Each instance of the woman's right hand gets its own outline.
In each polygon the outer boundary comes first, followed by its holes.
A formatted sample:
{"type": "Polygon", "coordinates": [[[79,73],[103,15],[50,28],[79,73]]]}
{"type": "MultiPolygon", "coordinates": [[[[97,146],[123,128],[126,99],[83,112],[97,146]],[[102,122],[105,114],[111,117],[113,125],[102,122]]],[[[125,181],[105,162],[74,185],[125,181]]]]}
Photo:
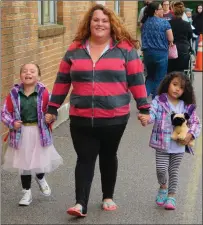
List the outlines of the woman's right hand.
{"type": "Polygon", "coordinates": [[[55,119],[56,121],[56,116],[52,114],[47,113],[46,115],[45,113],[45,122],[49,124],[50,123],[52,123],[55,119]]]}

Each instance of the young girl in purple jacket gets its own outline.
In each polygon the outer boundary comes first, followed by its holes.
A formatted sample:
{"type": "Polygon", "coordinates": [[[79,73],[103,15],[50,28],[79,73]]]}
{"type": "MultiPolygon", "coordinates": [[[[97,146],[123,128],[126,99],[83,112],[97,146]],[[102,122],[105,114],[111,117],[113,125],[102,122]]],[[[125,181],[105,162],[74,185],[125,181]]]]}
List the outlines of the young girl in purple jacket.
{"type": "Polygon", "coordinates": [[[22,83],[19,85],[14,85],[6,99],[1,112],[1,118],[3,123],[9,128],[8,145],[4,158],[3,169],[10,171],[19,171],[23,189],[23,196],[19,203],[20,206],[27,206],[32,202],[31,183],[32,175],[34,175],[36,180],[43,195],[48,196],[51,194],[51,190],[44,177],[45,173],[51,172],[58,167],[62,163],[62,159],[55,149],[52,143],[52,139],[50,127],[45,121],[44,117],[49,99],[49,94],[44,85],[38,82],[41,74],[39,66],[35,64],[24,64],[20,70],[20,79],[22,83]]]}
{"type": "Polygon", "coordinates": [[[159,87],[158,94],[152,102],[151,104],[150,115],[143,115],[139,117],[143,126],[154,122],[154,124],[150,140],[150,146],[156,150],[156,169],[158,182],[160,186],[156,199],[157,205],[166,207],[164,208],[174,210],[176,206],[176,201],[175,197],[178,181],[178,175],[179,167],[185,151],[192,153],[194,152],[187,146],[190,141],[197,138],[199,136],[201,127],[199,119],[196,114],[196,102],[193,88],[191,83],[187,77],[181,72],[173,72],[166,76],[159,87]],[[171,113],[187,113],[190,117],[188,121],[189,130],[185,139],[183,140],[173,141],[171,137],[173,130],[171,119],[171,113]],[[169,176],[168,188],[167,185],[167,171],[169,176]]]}

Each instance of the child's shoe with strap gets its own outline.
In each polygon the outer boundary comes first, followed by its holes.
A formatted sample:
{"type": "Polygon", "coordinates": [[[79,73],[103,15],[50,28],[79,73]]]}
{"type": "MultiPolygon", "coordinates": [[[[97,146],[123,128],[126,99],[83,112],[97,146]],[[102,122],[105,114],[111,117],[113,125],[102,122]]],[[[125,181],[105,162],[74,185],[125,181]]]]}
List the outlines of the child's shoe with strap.
{"type": "Polygon", "coordinates": [[[168,210],[175,210],[176,206],[176,199],[173,197],[168,197],[165,203],[164,208],[168,210]]]}
{"type": "Polygon", "coordinates": [[[40,190],[44,196],[50,196],[51,194],[51,190],[49,186],[44,177],[42,179],[38,179],[37,177],[35,178],[39,186],[40,190]]]}
{"type": "Polygon", "coordinates": [[[32,198],[31,189],[28,190],[24,189],[22,191],[24,195],[23,196],[21,200],[19,202],[19,206],[29,206],[32,201],[32,198]]]}
{"type": "Polygon", "coordinates": [[[156,204],[160,206],[163,206],[165,203],[167,199],[168,190],[166,189],[162,189],[160,188],[156,197],[156,204]]]}

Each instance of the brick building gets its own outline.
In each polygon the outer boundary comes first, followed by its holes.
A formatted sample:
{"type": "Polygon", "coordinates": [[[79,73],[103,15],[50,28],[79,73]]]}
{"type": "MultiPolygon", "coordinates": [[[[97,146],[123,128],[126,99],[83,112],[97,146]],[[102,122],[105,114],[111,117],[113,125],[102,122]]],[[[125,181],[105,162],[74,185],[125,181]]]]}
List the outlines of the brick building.
{"type": "MultiPolygon", "coordinates": [[[[1,57],[2,70],[1,77],[1,102],[4,100],[13,84],[19,81],[19,69],[22,64],[33,62],[39,64],[42,72],[41,80],[51,91],[55,78],[59,63],[67,48],[73,39],[78,24],[85,11],[92,5],[93,1],[0,1],[1,7],[1,48],[2,46],[1,57]]],[[[134,37],[136,36],[137,6],[138,7],[137,1],[100,1],[105,3],[109,7],[115,10],[121,17],[134,37]]],[[[62,107],[59,119],[59,122],[66,119],[68,103],[62,107]]]]}

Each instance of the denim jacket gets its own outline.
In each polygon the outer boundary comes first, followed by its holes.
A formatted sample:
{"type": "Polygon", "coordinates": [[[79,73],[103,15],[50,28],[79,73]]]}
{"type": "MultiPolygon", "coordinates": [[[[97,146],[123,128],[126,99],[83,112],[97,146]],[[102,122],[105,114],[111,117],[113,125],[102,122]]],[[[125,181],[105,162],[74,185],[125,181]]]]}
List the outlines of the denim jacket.
{"type": "MultiPolygon", "coordinates": [[[[21,128],[17,129],[19,130],[14,130],[14,122],[17,120],[21,120],[20,111],[20,100],[19,91],[23,84],[18,85],[17,83],[11,90],[10,93],[11,98],[13,106],[13,112],[9,112],[8,108],[7,107],[7,102],[4,103],[3,108],[1,112],[1,119],[4,124],[9,128],[9,146],[14,147],[12,148],[18,149],[21,136],[21,128]]],[[[45,89],[44,85],[40,83],[37,83],[36,89],[38,94],[37,97],[37,107],[38,125],[40,133],[40,142],[43,147],[47,146],[52,144],[52,137],[51,132],[45,121],[43,109],[43,93],[45,89]]]]}
{"type": "MultiPolygon", "coordinates": [[[[153,148],[161,150],[166,151],[170,148],[171,137],[173,130],[173,128],[171,124],[171,115],[172,111],[170,108],[167,97],[167,94],[164,93],[159,96],[156,96],[153,100],[151,104],[150,113],[150,119],[149,123],[154,123],[150,140],[149,146],[153,148]]],[[[199,119],[196,114],[195,105],[191,104],[192,105],[185,105],[183,113],[187,113],[191,116],[190,117],[188,121],[189,130],[188,132],[192,134],[194,138],[196,138],[200,135],[201,127],[199,119]]],[[[186,146],[186,152],[188,152],[193,154],[193,149],[187,146],[186,146]]]]}

